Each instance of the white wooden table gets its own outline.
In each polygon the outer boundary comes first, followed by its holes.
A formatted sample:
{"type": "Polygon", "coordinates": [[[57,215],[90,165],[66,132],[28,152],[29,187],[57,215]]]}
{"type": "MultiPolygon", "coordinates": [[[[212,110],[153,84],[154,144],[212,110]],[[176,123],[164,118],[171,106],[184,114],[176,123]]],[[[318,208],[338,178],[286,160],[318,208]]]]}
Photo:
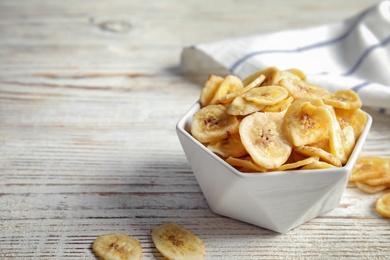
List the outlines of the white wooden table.
{"type": "MultiPolygon", "coordinates": [[[[290,259],[294,258],[337,259],[385,259],[390,257],[390,222],[375,213],[373,203],[378,195],[366,195],[354,189],[347,189],[338,208],[283,235],[211,213],[188,164],[175,132],[175,124],[181,116],[199,97],[200,86],[188,80],[180,74],[179,64],[182,47],[196,43],[225,38],[333,22],[349,17],[378,2],[373,0],[325,1],[298,0],[290,1],[153,1],[132,0],[98,1],[1,0],[0,8],[0,259],[96,259],[91,249],[94,239],[101,234],[121,231],[133,236],[141,242],[145,259],[163,259],[154,247],[149,234],[150,228],[165,221],[174,221],[188,228],[200,237],[206,245],[207,259],[290,259]]],[[[367,111],[372,112],[374,122],[363,152],[372,155],[390,156],[390,117],[373,111],[367,111]]]]}

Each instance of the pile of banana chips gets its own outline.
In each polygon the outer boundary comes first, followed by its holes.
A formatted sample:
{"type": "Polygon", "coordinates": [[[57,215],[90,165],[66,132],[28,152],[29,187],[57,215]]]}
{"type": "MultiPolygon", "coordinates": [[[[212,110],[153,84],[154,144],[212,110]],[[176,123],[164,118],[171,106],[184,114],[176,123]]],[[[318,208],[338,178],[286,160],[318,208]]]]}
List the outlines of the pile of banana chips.
{"type": "Polygon", "coordinates": [[[342,90],[332,93],[320,86],[307,82],[305,73],[298,69],[280,70],[275,67],[271,67],[255,72],[243,80],[233,75],[223,77],[211,75],[206,82],[201,92],[199,101],[201,106],[200,110],[193,115],[191,129],[192,136],[239,171],[252,173],[301,169],[320,169],[336,167],[341,167],[346,164],[358,138],[362,132],[367,120],[367,116],[361,109],[362,103],[357,93],[349,89],[342,90]]]}

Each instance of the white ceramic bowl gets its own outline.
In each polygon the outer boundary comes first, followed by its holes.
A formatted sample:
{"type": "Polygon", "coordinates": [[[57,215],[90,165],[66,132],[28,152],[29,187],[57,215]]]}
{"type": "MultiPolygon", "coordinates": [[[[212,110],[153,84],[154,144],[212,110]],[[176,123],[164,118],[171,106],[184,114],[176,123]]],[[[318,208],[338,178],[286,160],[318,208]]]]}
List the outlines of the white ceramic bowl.
{"type": "Polygon", "coordinates": [[[191,122],[193,114],[200,109],[199,103],[195,103],[177,124],[176,129],[179,139],[191,167],[203,193],[212,211],[218,214],[252,224],[281,233],[284,233],[338,206],[353,166],[361,150],[372,123],[372,117],[367,114],[367,123],[345,167],[337,168],[313,170],[301,170],[263,173],[257,174],[240,172],[210,151],[190,134],[191,122]]]}

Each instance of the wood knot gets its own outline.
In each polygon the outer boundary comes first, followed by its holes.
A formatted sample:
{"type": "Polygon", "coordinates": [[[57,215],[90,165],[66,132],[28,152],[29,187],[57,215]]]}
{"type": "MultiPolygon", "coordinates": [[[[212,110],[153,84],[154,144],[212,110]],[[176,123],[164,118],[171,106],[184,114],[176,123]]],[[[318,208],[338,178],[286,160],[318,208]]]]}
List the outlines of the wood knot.
{"type": "Polygon", "coordinates": [[[132,28],[131,24],[125,21],[120,21],[108,20],[110,21],[105,21],[98,24],[99,28],[105,31],[111,32],[114,33],[123,33],[128,32],[132,28]]]}

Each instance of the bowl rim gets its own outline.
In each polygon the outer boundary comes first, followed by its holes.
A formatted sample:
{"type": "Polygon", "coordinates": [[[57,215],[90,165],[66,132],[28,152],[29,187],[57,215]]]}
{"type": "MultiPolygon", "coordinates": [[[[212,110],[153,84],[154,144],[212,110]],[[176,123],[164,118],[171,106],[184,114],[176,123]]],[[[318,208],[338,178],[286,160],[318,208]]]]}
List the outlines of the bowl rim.
{"type": "Polygon", "coordinates": [[[253,172],[249,173],[240,171],[230,165],[220,157],[211,151],[204,145],[192,136],[185,128],[186,123],[189,121],[189,117],[199,110],[201,106],[199,100],[198,100],[189,108],[179,120],[176,125],[176,131],[181,134],[188,139],[193,142],[202,149],[202,151],[206,153],[212,157],[216,160],[222,165],[237,176],[243,178],[261,178],[272,175],[273,176],[285,175],[294,174],[310,174],[314,171],[317,173],[325,172],[328,173],[344,171],[349,172],[354,165],[357,159],[365,141],[372,124],[373,119],[371,115],[362,109],[366,116],[367,116],[367,120],[362,132],[359,137],[349,158],[347,162],[344,166],[340,167],[330,168],[325,169],[295,170],[278,171],[264,172],[253,172]]]}

